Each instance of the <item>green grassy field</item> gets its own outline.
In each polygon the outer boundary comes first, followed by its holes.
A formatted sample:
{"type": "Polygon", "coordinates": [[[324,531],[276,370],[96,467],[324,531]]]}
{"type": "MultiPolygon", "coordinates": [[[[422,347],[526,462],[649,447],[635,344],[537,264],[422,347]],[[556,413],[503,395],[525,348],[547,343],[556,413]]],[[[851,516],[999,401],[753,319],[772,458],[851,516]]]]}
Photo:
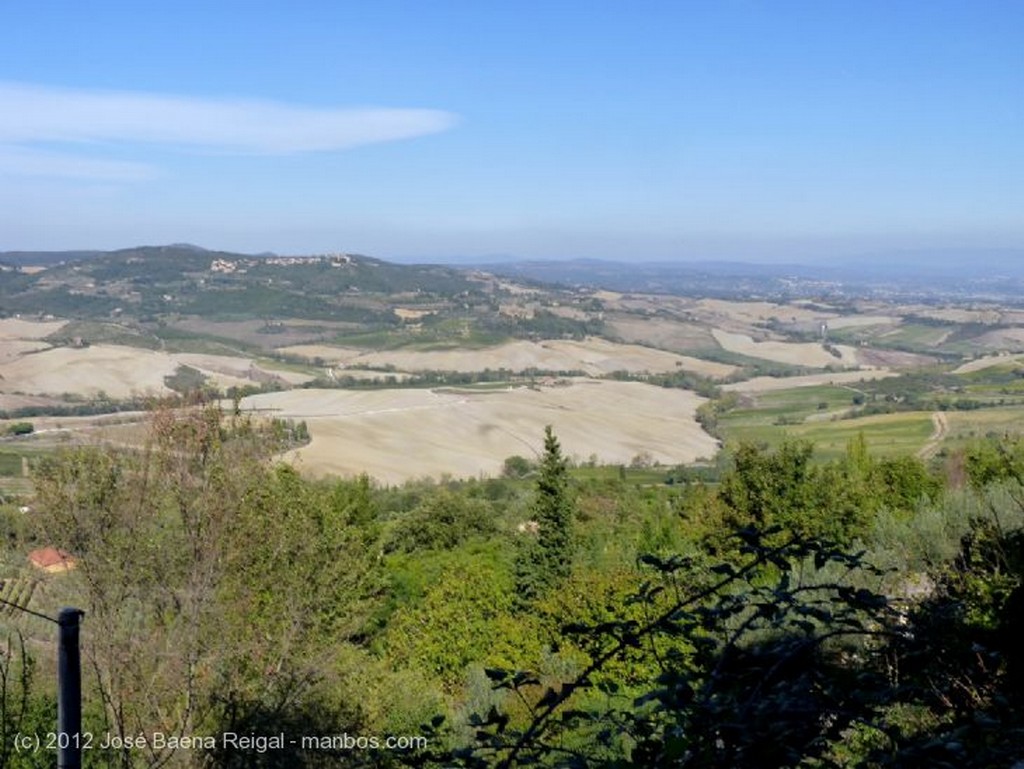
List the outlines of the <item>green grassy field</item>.
{"type": "Polygon", "coordinates": [[[5,451],[0,451],[0,478],[20,477],[22,474],[22,455],[15,452],[5,451]]]}
{"type": "Polygon", "coordinates": [[[661,467],[638,467],[605,465],[592,467],[587,466],[572,468],[571,475],[579,481],[606,481],[621,480],[629,483],[643,485],[664,484],[671,468],[661,467]]]}
{"type": "Polygon", "coordinates": [[[729,411],[721,417],[720,424],[727,435],[738,432],[743,433],[745,439],[760,440],[758,436],[746,437],[752,433],[763,433],[766,438],[779,426],[802,423],[808,420],[828,419],[845,414],[854,407],[853,400],[857,390],[831,385],[822,385],[811,387],[802,387],[759,394],[750,402],[729,411]]]}
{"type": "Polygon", "coordinates": [[[1024,376],[1021,375],[1022,367],[1019,362],[1007,362],[976,371],[958,375],[964,383],[964,390],[972,398],[996,405],[1013,405],[1024,401],[1024,376]]]}
{"type": "Polygon", "coordinates": [[[296,362],[289,360],[284,360],[277,358],[263,356],[255,358],[255,362],[261,367],[268,370],[307,375],[313,377],[315,377],[322,373],[322,368],[309,364],[296,362]]]}
{"type": "Polygon", "coordinates": [[[915,411],[850,418],[843,418],[855,408],[853,398],[857,393],[856,389],[827,385],[779,391],[759,395],[752,405],[731,410],[720,417],[719,428],[727,443],[749,442],[776,445],[789,438],[812,441],[815,445],[817,458],[827,459],[839,456],[844,452],[849,441],[862,433],[870,449],[882,455],[915,453],[927,443],[934,428],[929,412],[915,411]]]}
{"type": "Polygon", "coordinates": [[[33,487],[30,480],[26,478],[16,477],[4,477],[0,476],[0,500],[10,496],[17,497],[25,497],[30,496],[33,492],[33,487]]]}
{"type": "Polygon", "coordinates": [[[1024,435],[1024,406],[1006,406],[969,411],[950,412],[946,414],[949,424],[949,432],[943,443],[943,447],[947,449],[960,448],[981,438],[1009,435],[1014,436],[1024,435]]]}
{"type": "Polygon", "coordinates": [[[893,332],[898,328],[898,324],[885,323],[870,325],[852,326],[837,328],[829,328],[828,333],[829,340],[836,343],[857,344],[862,341],[872,342],[885,334],[893,332]]]}
{"type": "Polygon", "coordinates": [[[263,354],[262,348],[246,344],[240,340],[197,333],[169,326],[155,330],[155,334],[163,341],[163,349],[169,352],[175,352],[240,356],[263,354]]]}
{"type": "Polygon", "coordinates": [[[511,339],[510,335],[478,329],[468,320],[452,318],[437,321],[421,327],[409,327],[405,326],[348,334],[338,334],[331,340],[331,344],[378,350],[408,349],[425,351],[438,350],[483,348],[500,344],[511,339]]]}
{"type": "Polygon", "coordinates": [[[915,453],[925,446],[934,430],[930,412],[902,412],[828,422],[810,423],[785,429],[793,437],[814,443],[816,456],[825,459],[836,458],[844,454],[850,441],[862,434],[870,452],[882,456],[888,456],[915,453]]]}
{"type": "MultiPolygon", "coordinates": [[[[899,376],[843,386],[823,385],[744,395],[738,404],[717,415],[717,433],[728,445],[743,441],[775,446],[789,437],[816,443],[816,456],[824,460],[841,454],[850,440],[862,433],[870,449],[880,455],[913,454],[928,446],[935,429],[932,412],[942,410],[950,427],[939,448],[954,449],[986,435],[1005,433],[1024,434],[1024,362],[1006,360],[984,369],[959,375],[951,373],[964,359],[941,365],[904,369],[899,376]]],[[[507,326],[486,324],[470,310],[451,317],[436,315],[416,323],[371,323],[316,326],[320,333],[343,345],[375,349],[433,350],[484,347],[524,336],[511,320],[507,326]]],[[[324,378],[324,369],[254,344],[251,338],[237,339],[166,325],[146,333],[126,324],[82,320],[64,328],[91,339],[152,346],[171,352],[184,351],[252,357],[268,369],[324,378]]],[[[865,340],[883,347],[947,353],[953,345],[966,345],[977,329],[950,323],[910,320],[904,324],[840,328],[833,335],[837,341],[865,340]]],[[[41,443],[15,447],[4,445],[0,457],[0,490],[24,492],[29,482],[21,474],[21,455],[53,449],[41,443]]],[[[703,350],[703,357],[742,366],[746,375],[769,373],[780,375],[802,373],[800,368],[730,353],[717,347],[703,350]]],[[[470,392],[503,391],[516,381],[461,382],[458,376],[427,373],[407,384],[416,387],[446,385],[470,392]]],[[[638,483],[663,483],[666,473],[661,468],[625,468],[630,481],[638,483]]],[[[580,467],[574,470],[583,480],[619,477],[619,466],[603,468],[580,467]]],[[[351,381],[352,388],[386,385],[351,381]]],[[[197,383],[184,377],[181,389],[197,383]]],[[[324,386],[336,386],[338,382],[323,381],[324,386]]],[[[491,372],[484,379],[505,375],[491,372]]]]}
{"type": "Polygon", "coordinates": [[[807,440],[814,443],[817,457],[823,459],[835,458],[843,454],[849,441],[862,433],[870,450],[880,455],[891,455],[915,453],[926,444],[934,429],[930,412],[904,412],[832,421],[810,422],[796,425],[770,426],[733,425],[725,431],[727,444],[745,441],[775,446],[787,439],[807,440]]]}
{"type": "Polygon", "coordinates": [[[451,386],[437,387],[435,392],[442,393],[495,393],[506,392],[511,388],[525,386],[521,383],[513,383],[507,380],[499,381],[486,381],[461,385],[451,386]]]}
{"type": "Polygon", "coordinates": [[[835,342],[854,344],[865,342],[872,346],[928,354],[951,352],[949,340],[957,331],[957,325],[919,323],[908,321],[895,326],[887,325],[877,325],[836,329],[829,332],[830,339],[835,342]]]}
{"type": "Polygon", "coordinates": [[[0,452],[0,498],[10,495],[29,495],[32,491],[31,480],[23,475],[24,464],[23,459],[31,461],[42,453],[40,449],[15,448],[5,446],[0,452]]]}
{"type": "Polygon", "coordinates": [[[897,346],[910,349],[934,348],[940,346],[957,328],[953,325],[942,325],[916,324],[911,322],[902,324],[894,331],[881,333],[872,340],[876,343],[891,346],[897,346]]]}

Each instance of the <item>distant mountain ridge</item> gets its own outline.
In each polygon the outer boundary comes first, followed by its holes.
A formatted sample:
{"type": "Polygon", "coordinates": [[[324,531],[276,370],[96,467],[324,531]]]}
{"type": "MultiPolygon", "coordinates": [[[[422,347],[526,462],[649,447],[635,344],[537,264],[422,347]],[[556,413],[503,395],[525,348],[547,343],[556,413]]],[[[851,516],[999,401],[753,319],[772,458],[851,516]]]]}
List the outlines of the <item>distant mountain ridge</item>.
{"type": "Polygon", "coordinates": [[[950,249],[941,251],[882,253],[818,264],[723,261],[633,262],[584,259],[557,261],[513,261],[479,264],[479,268],[501,275],[562,285],[689,295],[702,292],[733,297],[786,297],[826,295],[830,294],[916,298],[945,297],[961,300],[970,298],[1020,301],[1024,292],[1024,250],[988,250],[970,251],[950,249]]]}
{"type": "MultiPolygon", "coordinates": [[[[781,263],[710,260],[682,261],[621,261],[581,258],[562,260],[523,260],[510,257],[473,259],[434,260],[431,264],[397,263],[360,255],[355,257],[362,266],[376,265],[375,277],[363,270],[359,280],[369,280],[374,291],[415,289],[414,275],[433,270],[433,279],[443,271],[446,279],[459,283],[475,270],[543,284],[625,291],[746,298],[806,297],[835,295],[916,298],[986,299],[1019,302],[1024,293],[1024,249],[946,249],[872,253],[813,264],[799,261],[781,263]],[[382,267],[393,281],[378,281],[382,267]]],[[[117,263],[137,281],[146,279],[146,270],[127,266],[134,260],[158,260],[162,266],[156,271],[165,277],[177,270],[200,272],[216,260],[253,266],[293,266],[333,255],[280,256],[270,252],[247,254],[210,250],[194,244],[179,243],[162,246],[142,246],[112,251],[79,250],[61,251],[0,251],[0,263],[9,267],[43,267],[49,270],[77,263],[87,272],[117,263]]]]}
{"type": "Polygon", "coordinates": [[[0,264],[6,264],[10,266],[50,266],[66,262],[72,262],[85,260],[101,256],[108,252],[91,250],[73,250],[71,251],[10,251],[0,252],[0,264]]]}
{"type": "Polygon", "coordinates": [[[185,243],[165,246],[143,246],[107,252],[0,252],[0,262],[10,265],[0,276],[0,314],[47,312],[59,317],[87,318],[110,317],[113,313],[149,320],[169,314],[211,317],[305,318],[365,322],[388,319],[392,315],[381,300],[371,301],[370,297],[409,295],[426,302],[428,294],[443,302],[475,288],[467,271],[436,265],[396,265],[367,256],[346,254],[299,256],[252,255],[208,250],[185,243]],[[42,271],[20,269],[28,266],[46,268],[42,271]]]}

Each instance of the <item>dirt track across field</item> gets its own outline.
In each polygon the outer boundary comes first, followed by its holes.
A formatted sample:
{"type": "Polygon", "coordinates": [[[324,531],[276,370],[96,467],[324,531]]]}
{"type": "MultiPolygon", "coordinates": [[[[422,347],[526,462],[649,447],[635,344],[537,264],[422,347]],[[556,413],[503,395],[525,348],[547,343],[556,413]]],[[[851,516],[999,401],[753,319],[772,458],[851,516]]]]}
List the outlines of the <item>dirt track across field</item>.
{"type": "Polygon", "coordinates": [[[949,429],[948,417],[944,412],[936,411],[931,416],[934,427],[933,432],[924,446],[917,453],[918,457],[922,459],[927,459],[933,456],[938,449],[942,441],[948,433],[949,429]]]}

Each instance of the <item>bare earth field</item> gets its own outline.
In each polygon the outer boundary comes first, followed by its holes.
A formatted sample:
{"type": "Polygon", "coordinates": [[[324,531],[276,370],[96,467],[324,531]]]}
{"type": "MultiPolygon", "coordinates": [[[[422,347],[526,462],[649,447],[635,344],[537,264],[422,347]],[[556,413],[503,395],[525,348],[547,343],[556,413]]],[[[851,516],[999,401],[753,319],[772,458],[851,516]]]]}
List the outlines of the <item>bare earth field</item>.
{"type": "Polygon", "coordinates": [[[910,314],[955,323],[985,323],[989,324],[1017,322],[1011,319],[1016,317],[1020,314],[1012,311],[1006,312],[1000,308],[992,307],[980,309],[975,309],[959,307],[935,307],[927,305],[909,305],[904,308],[910,314]]]}
{"type": "Polygon", "coordinates": [[[0,377],[0,393],[7,394],[59,395],[69,393],[85,396],[95,396],[101,391],[114,398],[126,398],[139,395],[168,395],[171,391],[164,385],[164,377],[174,374],[179,365],[187,365],[202,371],[218,388],[249,384],[276,376],[295,385],[311,377],[283,371],[265,370],[257,366],[252,359],[184,353],[168,353],[129,347],[99,344],[84,348],[52,348],[33,351],[25,345],[39,346],[38,342],[0,339],[0,362],[4,363],[0,377]]]}
{"type": "Polygon", "coordinates": [[[995,355],[990,355],[967,362],[952,371],[955,374],[966,374],[1009,363],[1014,363],[1020,361],[1023,356],[1004,353],[1000,353],[995,355]]]}
{"type": "Polygon", "coordinates": [[[471,372],[485,369],[521,371],[531,368],[556,371],[582,371],[591,376],[598,376],[621,370],[637,373],[661,373],[681,369],[714,378],[724,378],[736,370],[733,366],[641,346],[618,344],[595,338],[582,341],[553,340],[540,342],[518,341],[483,349],[417,350],[372,351],[324,345],[301,345],[281,348],[281,352],[313,359],[317,357],[339,366],[366,366],[379,369],[391,366],[400,371],[423,371],[430,370],[471,372]]]}
{"type": "Polygon", "coordinates": [[[413,374],[383,369],[365,369],[361,368],[343,369],[326,368],[325,372],[327,376],[334,380],[349,378],[353,380],[369,382],[380,381],[406,382],[414,376],[413,374]]]}
{"type": "Polygon", "coordinates": [[[830,329],[858,328],[876,326],[895,326],[902,322],[902,318],[895,316],[888,316],[857,315],[853,316],[847,316],[828,318],[826,322],[830,329]]]}
{"type": "Polygon", "coordinates": [[[301,390],[255,395],[242,400],[242,408],[266,410],[278,417],[307,420],[313,442],[288,456],[302,469],[315,475],[336,474],[351,476],[364,472],[384,483],[394,484],[417,478],[448,473],[460,478],[499,474],[505,458],[517,454],[533,458],[542,451],[544,425],[552,425],[567,455],[584,461],[593,454],[604,463],[628,463],[645,451],[656,462],[676,464],[714,456],[718,449],[717,442],[700,428],[693,416],[703,399],[688,391],[660,388],[634,382],[601,382],[577,380],[566,386],[485,392],[398,390],[363,392],[336,390],[301,390]]]}
{"type": "Polygon", "coordinates": [[[176,353],[171,356],[180,363],[194,367],[213,377],[233,377],[241,384],[250,384],[268,377],[276,377],[292,385],[302,384],[314,378],[300,373],[257,365],[255,361],[249,358],[241,358],[208,354],[184,353],[176,353]]]}
{"type": "Polygon", "coordinates": [[[37,352],[48,349],[51,345],[42,341],[7,339],[0,339],[0,365],[5,365],[13,361],[26,354],[37,352]]]}
{"type": "Polygon", "coordinates": [[[643,318],[632,315],[623,315],[607,321],[607,325],[618,339],[630,343],[636,343],[679,352],[714,349],[717,345],[707,328],[698,324],[659,318],[643,318]]]}
{"type": "Polygon", "coordinates": [[[19,409],[37,407],[51,407],[62,403],[58,400],[44,396],[36,396],[4,393],[0,392],[0,410],[5,411],[13,411],[19,409]]]}
{"type": "MultiPolygon", "coordinates": [[[[505,458],[517,454],[533,458],[541,454],[545,425],[552,425],[567,455],[577,460],[626,465],[639,458],[672,466],[715,456],[720,445],[695,422],[695,411],[704,400],[691,391],[600,379],[618,370],[637,375],[684,371],[720,380],[740,372],[740,367],[693,357],[722,351],[821,371],[808,376],[755,378],[722,386],[752,403],[773,398],[801,401],[803,393],[764,396],[760,394],[829,384],[855,390],[859,382],[899,375],[899,371],[936,362],[933,358],[907,350],[836,345],[839,358],[817,342],[785,342],[782,333],[810,332],[814,340],[823,321],[832,329],[862,329],[857,337],[892,337],[891,345],[915,350],[966,330],[956,349],[972,354],[1000,352],[962,365],[957,374],[1024,359],[1024,312],[1017,310],[863,304],[863,314],[852,314],[849,305],[786,304],[599,292],[606,324],[616,339],[518,341],[482,348],[372,350],[323,343],[357,324],[298,320],[273,323],[257,320],[233,322],[181,319],[175,325],[225,342],[171,348],[227,351],[230,355],[171,352],[96,343],[86,347],[52,347],[45,339],[65,327],[65,322],[0,319],[0,408],[8,409],[52,403],[63,394],[92,397],[102,391],[112,398],[171,394],[163,382],[182,365],[197,369],[217,388],[274,382],[286,388],[312,380],[299,366],[275,362],[250,351],[231,357],[231,339],[319,362],[324,376],[375,379],[391,376],[399,381],[421,371],[478,372],[483,370],[581,372],[581,377],[542,386],[415,389],[295,389],[249,396],[241,406],[269,416],[306,421],[313,441],[285,457],[310,474],[350,476],[365,473],[386,484],[442,475],[470,477],[499,475],[505,458]],[[1003,324],[963,330],[905,319],[916,314],[952,323],[1003,324]]],[[[847,439],[861,428],[882,451],[932,450],[989,431],[1024,428],[1020,410],[955,413],[941,419],[926,413],[832,421],[849,407],[828,409],[786,429],[821,443],[825,451],[841,452],[847,439]]],[[[139,442],[145,426],[135,414],[98,418],[33,418],[41,442],[103,441],[127,445],[139,442]]],[[[398,316],[414,322],[429,311],[410,301],[394,310],[398,316]]],[[[782,434],[767,421],[744,427],[755,438],[782,434]]],[[[529,300],[532,289],[524,289],[513,311],[528,314],[542,303],[529,300]]],[[[590,312],[565,304],[553,312],[584,320],[590,312]]],[[[820,397],[835,407],[847,394],[830,392],[820,397]]]]}
{"type": "Polygon", "coordinates": [[[854,384],[858,382],[897,376],[897,372],[881,369],[816,374],[790,377],[773,377],[767,376],[755,377],[741,382],[731,383],[722,386],[722,390],[743,393],[753,394],[804,387],[833,384],[837,385],[854,384]]]}
{"type": "Polygon", "coordinates": [[[713,299],[702,299],[694,302],[694,315],[704,321],[713,325],[727,328],[740,326],[756,326],[773,319],[782,322],[816,322],[829,319],[829,314],[795,304],[780,304],[768,302],[743,302],[713,299]]]}
{"type": "Polygon", "coordinates": [[[926,366],[936,363],[936,359],[926,355],[902,351],[865,347],[859,349],[857,354],[862,366],[884,368],[890,367],[903,369],[926,366]]]}
{"type": "Polygon", "coordinates": [[[1018,328],[1014,328],[1000,329],[996,329],[985,333],[976,338],[975,343],[989,348],[1018,351],[1024,349],[1024,328],[1018,328]]]}
{"type": "Polygon", "coordinates": [[[164,384],[164,377],[174,373],[178,366],[169,355],[152,351],[112,345],[97,345],[83,349],[55,348],[23,356],[4,366],[4,378],[0,385],[4,391],[59,395],[63,393],[94,395],[102,391],[111,397],[124,398],[136,395],[169,393],[164,384]]]}
{"type": "Polygon", "coordinates": [[[0,319],[0,340],[38,340],[57,332],[65,326],[68,321],[30,321],[17,318],[0,319]]]}
{"type": "Polygon", "coordinates": [[[816,368],[823,368],[829,365],[841,364],[845,366],[858,366],[857,352],[855,348],[843,345],[836,345],[843,357],[837,358],[824,349],[822,345],[817,343],[796,343],[776,341],[767,341],[759,342],[744,334],[732,333],[717,328],[712,330],[715,339],[727,351],[781,363],[816,368]]]}
{"type": "Polygon", "coordinates": [[[315,323],[299,320],[290,321],[275,328],[273,333],[267,333],[266,323],[261,320],[235,321],[216,321],[198,318],[185,318],[174,323],[175,327],[193,333],[212,335],[227,339],[237,339],[249,344],[265,348],[275,348],[280,346],[304,343],[320,339],[324,336],[324,329],[340,329],[350,327],[351,324],[324,322],[315,323]]]}

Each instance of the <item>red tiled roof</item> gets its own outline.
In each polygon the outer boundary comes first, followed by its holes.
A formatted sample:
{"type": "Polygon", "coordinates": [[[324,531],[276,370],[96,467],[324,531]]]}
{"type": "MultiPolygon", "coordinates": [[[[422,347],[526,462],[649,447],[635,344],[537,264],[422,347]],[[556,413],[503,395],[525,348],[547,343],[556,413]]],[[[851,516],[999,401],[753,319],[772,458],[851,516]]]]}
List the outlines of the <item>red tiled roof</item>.
{"type": "Polygon", "coordinates": [[[71,567],[74,561],[73,556],[62,550],[51,546],[32,551],[28,557],[32,564],[40,568],[45,569],[60,565],[71,567]]]}

